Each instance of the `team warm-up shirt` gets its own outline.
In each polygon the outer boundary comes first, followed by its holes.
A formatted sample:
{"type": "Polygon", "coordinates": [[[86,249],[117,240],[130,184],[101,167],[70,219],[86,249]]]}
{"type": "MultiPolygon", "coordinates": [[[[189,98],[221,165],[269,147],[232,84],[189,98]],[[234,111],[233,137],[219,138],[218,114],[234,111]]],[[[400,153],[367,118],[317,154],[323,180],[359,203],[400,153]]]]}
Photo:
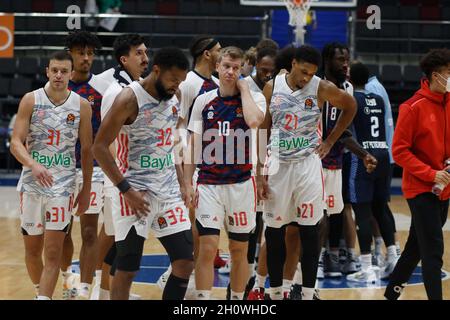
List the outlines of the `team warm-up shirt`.
{"type": "Polygon", "coordinates": [[[77,141],[80,121],[80,96],[72,91],[64,104],[56,106],[51,102],[43,88],[33,91],[35,102],[31,118],[29,132],[27,138],[28,150],[32,158],[38,163],[42,165],[49,170],[53,178],[53,184],[51,188],[43,187],[36,181],[32,174],[31,168],[24,166],[22,172],[18,185],[18,190],[22,192],[49,196],[53,197],[58,196],[69,196],[73,194],[75,186],[76,171],[75,162],[75,145],[77,141]]]}
{"type": "Polygon", "coordinates": [[[219,81],[217,78],[213,77],[210,79],[204,77],[198,74],[195,70],[188,72],[185,80],[180,84],[179,89],[181,93],[180,103],[180,107],[181,111],[180,117],[189,121],[189,119],[195,100],[198,96],[202,94],[218,88],[219,81]]]}
{"type": "Polygon", "coordinates": [[[272,125],[271,134],[268,146],[268,155],[278,158],[280,162],[294,162],[303,159],[312,154],[321,141],[321,110],[318,105],[317,97],[319,85],[321,79],[315,75],[302,89],[292,90],[287,83],[287,74],[282,74],[275,77],[272,96],[269,109],[272,117],[272,125]]]}
{"type": "Polygon", "coordinates": [[[137,190],[145,190],[152,193],[156,198],[162,201],[172,201],[179,198],[179,186],[176,173],[173,150],[174,145],[173,134],[179,115],[179,104],[175,94],[171,99],[164,101],[158,101],[147,92],[139,82],[132,82],[129,86],[137,97],[138,114],[134,122],[129,125],[124,125],[117,139],[118,143],[117,157],[119,164],[119,168],[132,187],[137,190]]]}
{"type": "Polygon", "coordinates": [[[358,109],[351,126],[352,133],[357,141],[368,151],[377,158],[384,158],[388,153],[388,146],[386,141],[385,124],[385,112],[383,99],[378,95],[364,91],[355,91],[354,96],[358,104],[358,109]]]}
{"type": "MultiPolygon", "coordinates": [[[[323,136],[323,140],[325,140],[334,128],[341,111],[326,101],[322,110],[322,118],[323,136]]],[[[341,142],[337,141],[330,150],[326,157],[322,159],[322,167],[331,170],[342,169],[343,154],[344,150],[344,146],[341,142]]],[[[349,82],[345,81],[340,87],[342,89],[348,93],[348,94],[353,95],[353,86],[349,82]]]]}
{"type": "MultiPolygon", "coordinates": [[[[212,184],[216,185],[237,183],[245,181],[251,177],[252,163],[251,154],[252,136],[252,132],[245,122],[242,103],[240,94],[233,96],[225,97],[221,97],[219,89],[204,94],[198,97],[195,101],[188,129],[193,132],[202,135],[202,163],[198,165],[200,170],[197,183],[202,184],[212,184]]],[[[251,92],[253,98],[256,104],[263,113],[266,105],[264,96],[259,93],[251,92]]]]}
{"type": "MultiPolygon", "coordinates": [[[[109,83],[95,75],[91,74],[87,81],[81,82],[76,83],[72,81],[69,81],[69,89],[75,92],[87,100],[91,104],[92,112],[92,121],[93,137],[94,139],[100,126],[101,120],[101,106],[102,98],[109,85],[109,83]]],[[[76,153],[77,167],[80,168],[81,166],[81,156],[80,143],[78,142],[76,146],[76,153]]],[[[97,162],[94,159],[94,166],[98,166],[97,162]]],[[[93,180],[97,179],[93,174],[93,180]]]]}
{"type": "MultiPolygon", "coordinates": [[[[125,86],[129,85],[133,81],[128,73],[122,68],[119,66],[107,70],[101,74],[99,76],[108,81],[110,84],[103,96],[101,106],[101,119],[103,120],[106,115],[110,109],[115,99],[125,86]]],[[[109,178],[105,174],[104,179],[104,184],[105,188],[114,186],[109,178]]],[[[116,150],[117,153],[117,147],[116,150]]]]}

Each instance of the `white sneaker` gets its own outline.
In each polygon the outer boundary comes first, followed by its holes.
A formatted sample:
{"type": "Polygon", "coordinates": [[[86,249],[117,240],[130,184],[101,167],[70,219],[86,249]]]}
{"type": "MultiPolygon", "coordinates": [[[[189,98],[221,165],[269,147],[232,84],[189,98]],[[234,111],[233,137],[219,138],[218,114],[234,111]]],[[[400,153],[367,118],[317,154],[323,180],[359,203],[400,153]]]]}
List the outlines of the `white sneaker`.
{"type": "Polygon", "coordinates": [[[393,257],[388,257],[386,260],[385,265],[382,271],[381,275],[381,279],[386,280],[384,279],[388,279],[390,275],[393,271],[396,265],[399,258],[397,255],[393,257]]]}
{"type": "Polygon", "coordinates": [[[373,266],[377,266],[381,268],[383,268],[385,263],[385,259],[383,255],[384,254],[378,253],[372,253],[372,264],[373,266]]]}
{"type": "Polygon", "coordinates": [[[231,259],[228,259],[225,265],[225,266],[222,267],[218,269],[218,273],[221,274],[229,274],[231,270],[231,259]]]}
{"type": "Polygon", "coordinates": [[[164,290],[166,284],[169,277],[171,273],[171,269],[169,268],[161,275],[157,281],[157,284],[161,290],[164,290]]]}
{"type": "Polygon", "coordinates": [[[364,270],[351,274],[347,275],[346,279],[349,281],[364,283],[375,283],[379,281],[380,279],[380,268],[376,266],[370,266],[368,269],[364,270]]]}
{"type": "Polygon", "coordinates": [[[66,278],[68,279],[63,280],[62,300],[74,300],[76,299],[78,295],[78,291],[75,284],[77,280],[77,275],[73,273],[72,273],[66,278]]]}

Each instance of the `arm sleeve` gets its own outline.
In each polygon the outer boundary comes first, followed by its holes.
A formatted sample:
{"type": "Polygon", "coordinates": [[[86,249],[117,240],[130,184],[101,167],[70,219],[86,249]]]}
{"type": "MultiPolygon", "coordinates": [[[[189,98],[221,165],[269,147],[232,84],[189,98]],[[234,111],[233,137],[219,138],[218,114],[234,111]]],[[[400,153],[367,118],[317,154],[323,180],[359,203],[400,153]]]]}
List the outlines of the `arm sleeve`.
{"type": "Polygon", "coordinates": [[[396,163],[413,175],[426,182],[433,182],[436,174],[436,171],[416,157],[411,151],[413,146],[414,138],[414,134],[416,126],[416,122],[414,118],[414,110],[408,105],[404,104],[401,105],[393,140],[393,156],[396,163]]]}

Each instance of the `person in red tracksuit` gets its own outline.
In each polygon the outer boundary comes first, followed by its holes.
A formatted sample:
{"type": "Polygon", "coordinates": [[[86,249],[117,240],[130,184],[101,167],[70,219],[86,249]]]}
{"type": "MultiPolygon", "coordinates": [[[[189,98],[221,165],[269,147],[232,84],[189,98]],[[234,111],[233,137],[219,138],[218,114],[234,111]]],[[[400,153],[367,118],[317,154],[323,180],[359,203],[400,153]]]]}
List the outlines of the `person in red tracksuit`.
{"type": "Polygon", "coordinates": [[[399,115],[393,139],[393,155],[395,162],[403,168],[402,189],[411,211],[412,220],[408,238],[403,252],[390,278],[384,296],[391,300],[398,298],[419,261],[421,261],[423,278],[428,299],[433,300],[442,300],[441,268],[443,264],[444,245],[442,227],[446,221],[448,212],[450,193],[450,175],[447,171],[450,167],[444,164],[450,157],[450,49],[436,49],[431,51],[420,61],[420,66],[426,77],[421,82],[421,88],[408,100],[399,107],[399,115]],[[439,196],[430,191],[436,183],[446,186],[439,196]]]}

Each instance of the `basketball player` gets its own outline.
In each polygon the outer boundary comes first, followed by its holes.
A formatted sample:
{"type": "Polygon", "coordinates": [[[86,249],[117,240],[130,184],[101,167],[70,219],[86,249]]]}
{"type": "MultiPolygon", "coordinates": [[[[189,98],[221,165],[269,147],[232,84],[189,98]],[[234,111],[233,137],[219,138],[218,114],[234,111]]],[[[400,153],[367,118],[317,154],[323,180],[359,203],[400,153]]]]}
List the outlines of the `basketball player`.
{"type": "MultiPolygon", "coordinates": [[[[148,62],[147,49],[144,38],[137,34],[125,34],[116,38],[113,45],[114,49],[114,55],[119,65],[111,69],[114,71],[107,70],[100,75],[111,73],[111,83],[103,97],[101,105],[102,120],[113,104],[116,97],[124,87],[128,85],[133,81],[138,81],[148,66],[148,62]]],[[[111,203],[113,194],[114,186],[108,177],[105,175],[104,190],[105,198],[104,203],[105,203],[103,212],[104,216],[104,222],[99,235],[99,254],[96,269],[95,285],[92,290],[91,300],[109,300],[109,273],[115,257],[116,250],[114,240],[114,227],[112,221],[111,203]]],[[[112,147],[114,157],[117,155],[115,142],[112,147]]],[[[129,299],[137,297],[132,295],[129,299]]]]}
{"type": "Polygon", "coordinates": [[[113,196],[113,217],[117,255],[117,266],[111,289],[111,300],[128,299],[133,278],[139,269],[144,243],[150,228],[154,231],[155,235],[167,251],[172,265],[172,271],[162,295],[163,299],[180,300],[184,298],[189,278],[193,268],[191,226],[186,208],[180,196],[180,187],[173,156],[173,135],[178,118],[179,110],[178,99],[175,94],[179,85],[186,77],[189,62],[181,50],[174,48],[164,48],[155,53],[151,74],[139,82],[133,82],[119,93],[103,122],[93,146],[94,155],[117,189],[113,196]],[[119,168],[108,149],[117,137],[120,151],[118,156],[119,168]]]}
{"type": "Polygon", "coordinates": [[[228,232],[231,261],[231,300],[242,300],[248,277],[248,268],[247,255],[249,234],[255,226],[256,204],[256,186],[251,174],[251,129],[257,128],[264,118],[264,96],[259,93],[251,93],[247,81],[240,79],[243,54],[241,49],[234,47],[226,47],[221,50],[217,64],[220,84],[219,89],[211,91],[200,96],[195,101],[188,129],[192,132],[188,149],[191,153],[190,162],[184,164],[185,196],[185,203],[196,203],[196,224],[199,235],[199,248],[195,266],[196,300],[209,300],[213,283],[213,259],[218,246],[221,227],[224,223],[228,232]],[[197,182],[197,189],[195,197],[191,179],[195,170],[195,159],[201,159],[200,169],[197,182]],[[202,156],[198,157],[200,151],[202,156]]]}
{"type": "MultiPolygon", "coordinates": [[[[346,147],[362,158],[364,164],[369,171],[373,171],[376,165],[376,160],[345,132],[343,136],[335,143],[326,157],[322,159],[326,197],[326,214],[321,224],[321,240],[322,250],[319,262],[318,275],[319,280],[325,276],[330,277],[338,277],[342,276],[341,271],[345,273],[353,273],[357,271],[357,258],[354,248],[349,249],[347,260],[342,270],[339,261],[339,241],[342,234],[343,224],[341,212],[344,208],[342,193],[342,167],[344,147],[346,147]],[[326,250],[326,243],[328,239],[329,247],[328,253],[326,250]]],[[[353,86],[345,79],[349,69],[349,63],[350,55],[349,50],[345,45],[335,42],[333,42],[325,45],[322,52],[323,66],[324,72],[323,77],[351,95],[353,95],[353,86]]],[[[328,102],[325,102],[322,115],[322,123],[324,130],[324,140],[334,127],[341,111],[328,102]]]]}
{"type": "MultiPolygon", "coordinates": [[[[101,48],[101,44],[96,36],[86,31],[77,30],[66,37],[66,47],[74,62],[74,68],[71,79],[69,83],[69,89],[77,93],[84,98],[88,100],[91,105],[92,111],[92,118],[93,138],[95,136],[100,124],[101,118],[100,110],[102,97],[109,84],[105,81],[92,74],[90,71],[96,51],[101,48]]],[[[80,286],[78,294],[78,299],[88,299],[97,259],[98,253],[97,229],[98,225],[98,216],[103,207],[104,198],[103,189],[103,173],[94,159],[94,169],[92,177],[92,185],[90,206],[85,215],[80,217],[82,244],[80,252],[80,286]]],[[[70,233],[67,237],[64,251],[63,266],[63,299],[74,298],[74,291],[68,296],[69,289],[67,283],[73,252],[73,244],[70,233]]],[[[81,179],[79,145],[77,144],[77,189],[82,188],[81,179]]]]}
{"type": "MultiPolygon", "coordinates": [[[[211,36],[205,35],[194,37],[190,49],[190,53],[193,59],[194,69],[187,74],[186,80],[181,83],[179,88],[181,93],[180,106],[181,111],[179,121],[177,127],[181,132],[181,138],[185,148],[187,146],[187,134],[186,130],[194,102],[197,97],[202,94],[218,88],[218,79],[211,74],[215,71],[218,56],[221,46],[219,42],[211,36]]],[[[198,233],[195,224],[195,208],[189,207],[189,217],[191,221],[194,244],[194,261],[198,252],[198,233]]],[[[157,282],[162,291],[171,271],[170,266],[160,277],[157,282]]],[[[192,298],[195,290],[195,280],[193,274],[189,283],[187,298],[192,298]]],[[[222,260],[217,251],[214,263],[216,268],[224,267],[225,261],[222,260]]],[[[197,173],[194,177],[194,181],[196,181],[197,173]]]]}
{"type": "Polygon", "coordinates": [[[38,300],[51,300],[57,282],[65,236],[69,227],[73,207],[77,206],[76,216],[83,215],[89,205],[92,169],[92,156],[90,150],[92,144],[91,111],[89,103],[77,94],[68,90],[68,84],[73,66],[71,55],[65,52],[57,52],[51,56],[46,70],[49,81],[44,87],[26,94],[20,103],[11,141],[11,152],[24,167],[17,187],[20,192],[21,226],[24,239],[26,256],[25,260],[30,277],[35,287],[38,300]],[[76,177],[75,158],[75,145],[79,137],[81,152],[81,164],[83,172],[83,184],[74,203],[73,198],[76,177]],[[42,251],[44,251],[44,263],[42,263],[42,251]]]}
{"type": "MultiPolygon", "coordinates": [[[[258,171],[258,196],[264,201],[264,219],[267,226],[266,231],[267,258],[271,290],[270,295],[271,299],[278,300],[282,299],[282,271],[286,255],[284,237],[286,225],[292,222],[297,222],[299,226],[302,249],[303,298],[307,300],[313,299],[319,256],[319,244],[318,223],[323,215],[324,192],[321,163],[320,159],[326,155],[353,118],[356,104],[352,96],[339,89],[332,83],[315,76],[320,62],[320,53],[312,47],[303,46],[296,49],[290,73],[279,75],[264,88],[267,104],[266,117],[259,131],[259,146],[263,151],[270,136],[270,141],[268,147],[267,172],[258,171]],[[320,143],[320,127],[321,107],[326,100],[343,111],[333,130],[324,141],[320,143]],[[267,136],[263,136],[263,129],[268,130],[267,136]]],[[[265,161],[264,152],[259,152],[259,170],[265,161]]]]}
{"type": "Polygon", "coordinates": [[[374,155],[378,161],[375,171],[371,173],[367,173],[362,162],[352,155],[348,178],[346,177],[350,201],[355,214],[356,223],[358,227],[357,231],[361,255],[361,271],[348,275],[346,280],[360,282],[375,282],[380,278],[387,278],[393,270],[398,259],[394,236],[394,228],[385,209],[390,195],[390,180],[389,176],[390,168],[388,147],[386,141],[384,118],[384,102],[380,96],[368,92],[364,89],[369,77],[368,67],[357,61],[350,67],[350,79],[355,89],[354,95],[358,105],[357,113],[351,127],[353,134],[364,148],[374,155]],[[381,275],[378,268],[372,265],[371,245],[372,239],[372,231],[371,218],[372,214],[377,221],[387,249],[386,265],[381,275]]]}

